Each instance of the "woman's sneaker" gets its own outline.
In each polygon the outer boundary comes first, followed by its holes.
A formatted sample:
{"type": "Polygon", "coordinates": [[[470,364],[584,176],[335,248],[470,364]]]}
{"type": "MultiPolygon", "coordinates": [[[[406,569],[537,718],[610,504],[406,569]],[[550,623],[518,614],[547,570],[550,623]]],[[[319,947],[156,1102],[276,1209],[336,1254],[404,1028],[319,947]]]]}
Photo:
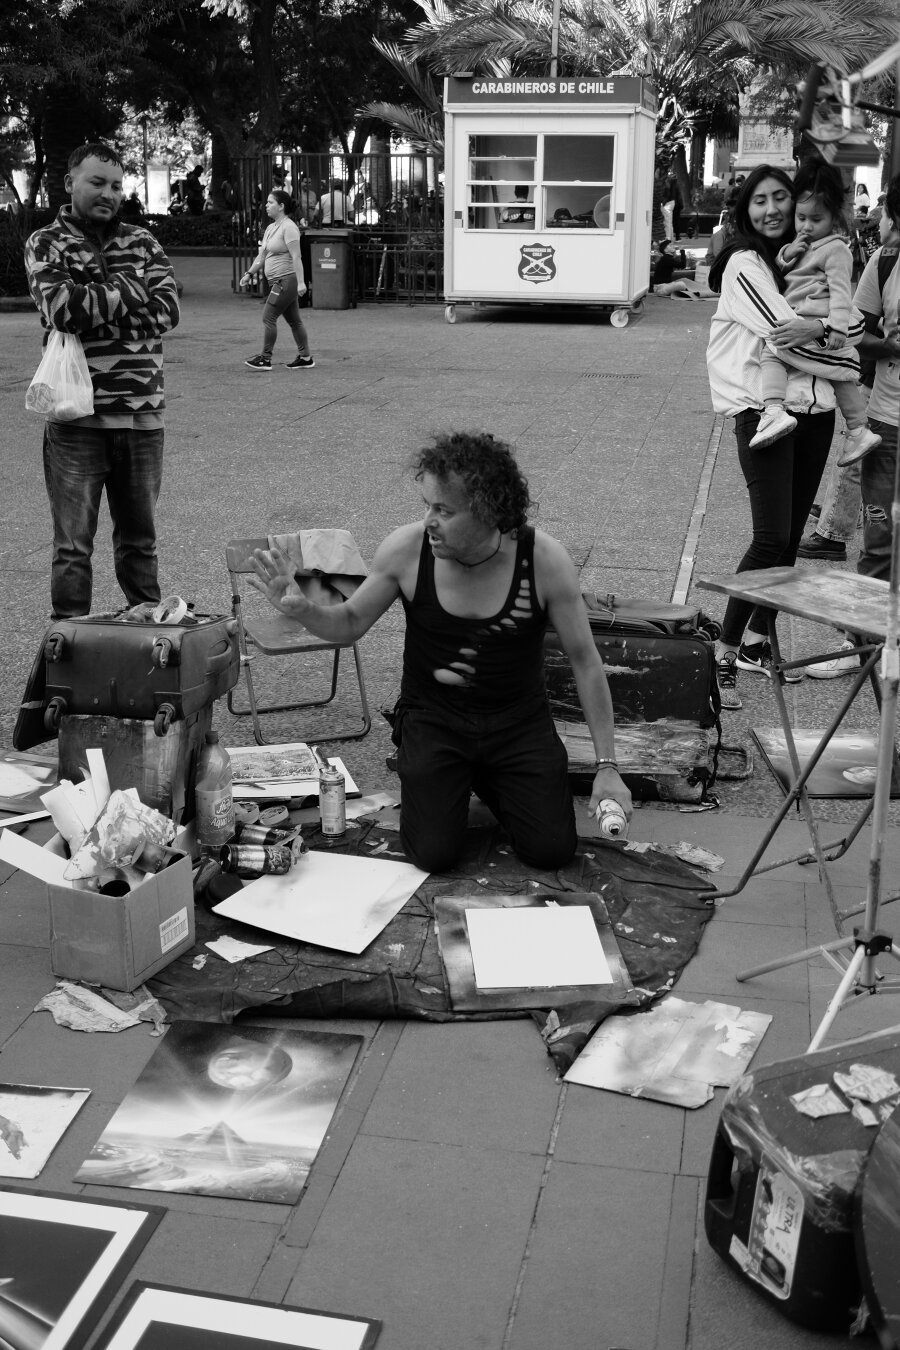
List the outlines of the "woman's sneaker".
{"type": "Polygon", "coordinates": [[[719,691],[722,710],[740,710],[743,705],[736,688],[737,679],[736,656],[735,651],[727,651],[716,662],[717,683],[719,691]]]}
{"type": "Polygon", "coordinates": [[[859,671],[860,665],[859,654],[853,651],[854,645],[851,641],[845,640],[841,645],[840,651],[850,653],[843,656],[838,656],[810,665],[806,668],[810,678],[817,679],[830,679],[859,671]]]}
{"type": "Polygon", "coordinates": [[[265,354],[261,354],[245,360],[245,365],[253,369],[263,371],[271,371],[271,358],[265,354]]]}
{"type": "Polygon", "coordinates": [[[853,430],[845,432],[843,451],[836,461],[841,468],[856,463],[872,450],[881,444],[882,438],[864,425],[853,430]]]}
{"type": "MultiPolygon", "coordinates": [[[[760,643],[749,645],[742,642],[737,657],[736,664],[739,669],[759,672],[771,679],[773,671],[773,660],[771,646],[767,640],[760,643]]],[[[793,669],[782,672],[786,683],[797,683],[803,679],[802,671],[793,669]]]]}
{"type": "Polygon", "coordinates": [[[303,356],[298,354],[294,359],[286,364],[286,368],[291,369],[310,369],[315,367],[315,359],[310,355],[303,356]]]}
{"type": "Polygon", "coordinates": [[[771,406],[764,409],[759,422],[757,431],[750,441],[750,447],[759,448],[767,445],[783,437],[796,428],[798,422],[782,407],[771,406]]]}

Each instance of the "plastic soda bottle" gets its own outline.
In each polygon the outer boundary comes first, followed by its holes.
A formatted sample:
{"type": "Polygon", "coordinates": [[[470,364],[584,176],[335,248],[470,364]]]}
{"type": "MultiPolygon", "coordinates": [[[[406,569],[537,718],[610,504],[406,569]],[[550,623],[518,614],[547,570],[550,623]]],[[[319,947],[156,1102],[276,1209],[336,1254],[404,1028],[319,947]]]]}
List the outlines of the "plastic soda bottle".
{"type": "Polygon", "coordinates": [[[195,785],[195,806],[197,839],[202,849],[216,852],[233,838],[235,831],[235,821],[230,758],[224,748],[220,746],[218,732],[206,732],[205,741],[198,758],[195,785]]]}

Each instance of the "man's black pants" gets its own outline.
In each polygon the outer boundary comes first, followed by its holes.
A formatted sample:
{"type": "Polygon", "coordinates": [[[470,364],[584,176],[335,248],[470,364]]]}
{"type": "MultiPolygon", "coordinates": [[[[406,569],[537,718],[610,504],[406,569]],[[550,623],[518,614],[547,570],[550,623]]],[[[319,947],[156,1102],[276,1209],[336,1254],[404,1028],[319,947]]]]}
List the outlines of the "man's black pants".
{"type": "Polygon", "coordinates": [[[515,718],[509,713],[463,715],[400,704],[395,729],[402,794],[400,836],[406,855],[421,869],[437,873],[453,868],[464,850],[470,791],[475,791],[503,825],[520,860],[538,869],[555,869],[571,861],[577,842],[573,804],[568,779],[568,758],[543,699],[527,716],[515,718]]]}

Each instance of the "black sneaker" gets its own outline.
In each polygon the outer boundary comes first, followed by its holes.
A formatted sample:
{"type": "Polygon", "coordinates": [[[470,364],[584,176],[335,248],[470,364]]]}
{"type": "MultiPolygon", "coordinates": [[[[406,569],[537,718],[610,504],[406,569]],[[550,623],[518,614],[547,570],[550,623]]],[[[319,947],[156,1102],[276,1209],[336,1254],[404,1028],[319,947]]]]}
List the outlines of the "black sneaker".
{"type": "Polygon", "coordinates": [[[847,561],[846,545],[843,541],[831,540],[815,531],[813,534],[803,538],[798,548],[798,557],[828,561],[847,561]]]}
{"type": "MultiPolygon", "coordinates": [[[[749,645],[742,643],[737,655],[736,664],[739,669],[759,672],[772,679],[773,662],[771,646],[767,640],[757,644],[749,645]]],[[[782,672],[787,683],[798,683],[803,679],[802,671],[794,669],[782,672]]]]}
{"type": "Polygon", "coordinates": [[[245,365],[253,369],[263,371],[271,371],[271,357],[261,354],[245,360],[245,365]]]}
{"type": "Polygon", "coordinates": [[[298,355],[294,360],[286,364],[286,368],[291,369],[309,369],[315,367],[315,360],[311,355],[305,356],[298,355]]]}
{"type": "Polygon", "coordinates": [[[736,662],[736,653],[732,651],[726,651],[716,663],[717,679],[722,710],[740,710],[743,705],[736,688],[737,679],[736,662]]]}

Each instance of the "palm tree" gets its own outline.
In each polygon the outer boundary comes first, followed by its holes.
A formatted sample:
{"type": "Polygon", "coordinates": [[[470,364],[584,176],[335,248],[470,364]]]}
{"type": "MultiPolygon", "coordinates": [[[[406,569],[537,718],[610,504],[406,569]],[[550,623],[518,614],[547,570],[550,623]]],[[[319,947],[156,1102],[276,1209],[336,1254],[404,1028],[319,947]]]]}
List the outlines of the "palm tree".
{"type": "MultiPolygon", "coordinates": [[[[684,149],[684,138],[737,127],[737,94],[762,67],[779,71],[779,88],[787,90],[811,62],[821,62],[847,74],[860,68],[896,39],[896,12],[892,0],[563,0],[558,35],[559,72],[569,76],[601,70],[608,75],[649,75],[659,96],[658,144],[663,162],[673,164],[687,200],[691,189],[684,149]]],[[[443,0],[419,0],[424,19],[407,30],[401,44],[375,44],[415,91],[420,106],[370,104],[365,112],[380,117],[420,145],[443,146],[438,73],[464,70],[498,74],[547,74],[551,58],[551,10],[547,0],[458,0],[451,9],[443,0]]]]}

